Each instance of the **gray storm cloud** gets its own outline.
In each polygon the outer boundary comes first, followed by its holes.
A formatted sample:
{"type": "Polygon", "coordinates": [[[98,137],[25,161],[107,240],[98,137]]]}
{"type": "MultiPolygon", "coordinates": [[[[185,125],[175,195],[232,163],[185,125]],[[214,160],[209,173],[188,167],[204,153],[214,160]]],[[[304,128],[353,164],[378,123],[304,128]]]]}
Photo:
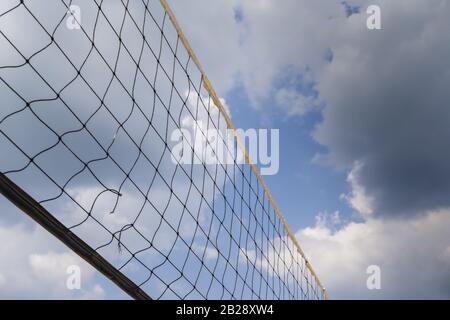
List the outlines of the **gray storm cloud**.
{"type": "Polygon", "coordinates": [[[350,24],[336,32],[336,43],[332,46],[335,60],[322,71],[318,87],[322,98],[329,102],[323,113],[324,117],[323,123],[319,124],[314,135],[317,141],[329,148],[328,160],[335,165],[353,168],[357,162],[359,167],[354,173],[354,182],[364,187],[366,196],[373,199],[372,209],[375,214],[386,216],[413,215],[417,213],[450,206],[450,150],[447,146],[450,139],[450,59],[450,36],[447,31],[449,27],[450,5],[444,1],[379,1],[383,14],[383,30],[375,31],[363,30],[365,15],[352,15],[350,24]]]}

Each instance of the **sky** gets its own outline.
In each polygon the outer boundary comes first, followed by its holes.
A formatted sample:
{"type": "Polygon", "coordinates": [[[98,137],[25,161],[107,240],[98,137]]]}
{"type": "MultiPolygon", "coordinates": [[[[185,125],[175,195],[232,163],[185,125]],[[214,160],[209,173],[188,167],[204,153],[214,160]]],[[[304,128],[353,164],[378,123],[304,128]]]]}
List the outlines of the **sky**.
{"type": "MultiPolygon", "coordinates": [[[[264,177],[282,212],[331,297],[337,299],[391,299],[448,298],[450,294],[450,196],[450,154],[448,150],[450,114],[450,61],[449,21],[450,5],[444,0],[311,1],[287,0],[281,4],[273,0],[242,1],[234,0],[205,0],[179,1],[171,0],[170,4],[213,85],[226,104],[237,128],[280,128],[280,170],[276,175],[264,177]],[[366,8],[373,3],[381,8],[382,30],[368,30],[366,8]],[[381,271],[381,290],[369,290],[366,285],[367,267],[378,265],[381,271]]],[[[0,241],[9,245],[0,247],[0,264],[0,298],[96,298],[103,299],[126,298],[119,290],[2,199],[0,207],[4,213],[0,219],[0,241]],[[65,287],[66,266],[74,263],[83,265],[83,290],[68,291],[65,287]]],[[[54,74],[55,83],[68,73],[54,74]]],[[[74,189],[74,194],[84,198],[83,190],[74,189]]],[[[25,87],[34,96],[44,93],[25,87]]],[[[0,26],[6,26],[7,18],[1,17],[0,26]]],[[[3,163],[10,164],[6,155],[3,163]]]]}

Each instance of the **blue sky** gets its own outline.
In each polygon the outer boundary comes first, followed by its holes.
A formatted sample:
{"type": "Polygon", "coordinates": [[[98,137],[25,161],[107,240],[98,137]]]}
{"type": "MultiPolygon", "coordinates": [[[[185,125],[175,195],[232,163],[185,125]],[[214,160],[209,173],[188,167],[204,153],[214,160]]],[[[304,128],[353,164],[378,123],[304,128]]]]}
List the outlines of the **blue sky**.
{"type": "Polygon", "coordinates": [[[348,192],[348,187],[345,181],[345,173],[314,163],[313,158],[318,153],[324,152],[324,147],[314,141],[311,133],[317,123],[321,121],[320,112],[313,112],[301,118],[292,118],[280,113],[275,101],[268,99],[261,104],[257,109],[253,108],[244,91],[240,86],[230,92],[225,98],[231,109],[233,121],[236,127],[245,129],[252,128],[280,128],[280,169],[277,174],[262,177],[268,184],[281,210],[294,230],[314,224],[317,213],[322,212],[332,213],[339,210],[344,216],[350,215],[348,206],[340,198],[340,194],[348,192]]]}

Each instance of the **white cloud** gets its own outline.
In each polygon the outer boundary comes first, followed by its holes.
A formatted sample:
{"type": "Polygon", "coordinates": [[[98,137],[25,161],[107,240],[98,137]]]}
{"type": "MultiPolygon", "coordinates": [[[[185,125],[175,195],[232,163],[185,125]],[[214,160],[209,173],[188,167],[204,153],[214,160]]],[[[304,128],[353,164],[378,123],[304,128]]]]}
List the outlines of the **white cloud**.
{"type": "MultiPolygon", "coordinates": [[[[45,254],[29,254],[29,263],[31,267],[33,272],[37,274],[41,274],[45,276],[57,277],[61,277],[66,275],[66,270],[68,266],[73,265],[79,264],[80,261],[81,260],[74,255],[66,252],[62,253],[56,253],[51,251],[45,254]]],[[[92,273],[91,269],[89,273],[92,273]]]]}
{"type": "Polygon", "coordinates": [[[81,299],[86,300],[91,300],[104,298],[106,295],[106,293],[102,286],[98,284],[95,284],[91,290],[83,292],[81,299]]]}
{"type": "Polygon", "coordinates": [[[369,215],[373,213],[374,199],[373,197],[368,195],[363,185],[359,183],[358,179],[358,175],[363,165],[362,163],[357,161],[354,165],[352,169],[349,173],[347,177],[347,181],[351,187],[351,192],[348,194],[342,194],[341,199],[345,200],[351,207],[361,214],[365,216],[369,215]]]}
{"type": "Polygon", "coordinates": [[[20,224],[7,227],[0,226],[0,242],[4,244],[0,248],[0,282],[0,298],[7,299],[16,298],[33,299],[37,298],[56,299],[78,299],[88,295],[90,298],[101,299],[105,297],[101,284],[95,283],[95,270],[83,260],[73,253],[66,251],[59,242],[39,227],[28,228],[20,224]],[[67,276],[67,268],[71,265],[78,265],[81,270],[81,290],[69,290],[66,286],[67,276]]]}
{"type": "Polygon", "coordinates": [[[309,257],[314,268],[329,291],[332,298],[374,299],[383,298],[448,298],[450,294],[450,288],[447,281],[450,276],[449,254],[450,236],[448,232],[450,225],[450,210],[442,210],[427,213],[427,215],[408,220],[392,220],[370,219],[359,223],[351,222],[334,231],[331,226],[322,223],[324,218],[319,218],[316,226],[299,230],[296,235],[300,243],[309,257]],[[366,286],[367,275],[366,270],[369,265],[378,265],[381,269],[381,290],[368,290],[366,286]]]}
{"type": "Polygon", "coordinates": [[[0,287],[1,287],[6,283],[6,279],[5,279],[4,275],[0,274],[0,287]]]}
{"type": "Polygon", "coordinates": [[[45,286],[48,294],[47,297],[51,297],[62,298],[67,297],[72,298],[74,297],[83,299],[87,298],[92,299],[101,299],[105,297],[105,293],[102,287],[98,284],[90,284],[95,271],[83,260],[71,252],[56,253],[51,251],[44,254],[29,254],[29,265],[31,269],[30,275],[35,279],[39,279],[35,284],[37,287],[42,285],[41,281],[45,282],[45,286]],[[67,272],[68,267],[73,265],[80,267],[81,273],[81,291],[74,294],[67,294],[68,288],[67,290],[66,282],[69,275],[67,272]],[[86,283],[93,287],[86,291],[86,283]]]}
{"type": "Polygon", "coordinates": [[[193,248],[193,249],[199,256],[203,256],[203,254],[205,258],[209,260],[216,260],[219,256],[219,251],[215,248],[212,246],[207,246],[205,247],[204,245],[196,243],[194,243],[193,248]]]}
{"type": "MultiPolygon", "coordinates": [[[[328,48],[329,34],[338,21],[345,20],[344,12],[339,2],[322,1],[292,0],[284,1],[282,6],[275,1],[214,1],[214,7],[201,0],[188,2],[172,2],[174,11],[213,84],[222,95],[237,85],[242,84],[255,107],[258,107],[260,101],[272,95],[274,81],[283,69],[290,67],[300,70],[310,67],[316,71],[326,63],[323,58],[324,53],[328,48]],[[243,24],[233,20],[234,10],[238,5],[243,15],[243,24]],[[194,19],[196,23],[190,23],[194,19]]],[[[297,105],[302,108],[302,104],[297,105]]]]}
{"type": "Polygon", "coordinates": [[[315,98],[311,96],[305,96],[292,89],[282,88],[276,92],[275,98],[279,106],[280,106],[284,109],[288,116],[301,116],[305,114],[310,111],[314,110],[315,104],[315,98]]]}

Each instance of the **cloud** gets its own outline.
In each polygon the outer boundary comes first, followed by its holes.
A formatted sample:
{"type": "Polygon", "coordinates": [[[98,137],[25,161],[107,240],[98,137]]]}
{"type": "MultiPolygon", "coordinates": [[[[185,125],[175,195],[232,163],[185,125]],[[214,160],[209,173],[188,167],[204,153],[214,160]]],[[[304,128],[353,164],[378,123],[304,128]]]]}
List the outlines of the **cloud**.
{"type": "Polygon", "coordinates": [[[83,260],[73,253],[67,251],[52,237],[39,227],[28,228],[21,224],[5,227],[0,225],[0,242],[4,244],[0,248],[0,283],[0,299],[11,299],[15,298],[28,299],[44,298],[49,299],[81,299],[85,298],[100,299],[105,298],[105,293],[101,285],[96,282],[94,269],[83,260]],[[66,284],[68,275],[67,268],[71,265],[78,265],[81,270],[81,290],[68,290],[66,284]]]}
{"type": "Polygon", "coordinates": [[[450,286],[448,282],[450,275],[449,253],[450,237],[448,231],[450,227],[450,210],[430,211],[425,215],[408,220],[378,219],[369,219],[363,222],[354,222],[346,223],[335,230],[335,225],[324,223],[324,217],[319,217],[315,226],[299,230],[296,235],[305,251],[309,257],[314,268],[325,285],[332,298],[343,299],[444,299],[450,297],[450,286]],[[368,290],[366,286],[367,275],[366,270],[369,265],[378,265],[381,269],[381,290],[368,290]]]}
{"type": "Polygon", "coordinates": [[[353,166],[347,177],[347,182],[350,184],[351,190],[349,194],[341,194],[341,199],[345,200],[349,205],[359,213],[365,216],[371,215],[374,211],[374,198],[368,195],[364,186],[359,183],[358,179],[358,175],[362,169],[362,165],[360,162],[356,162],[353,166]]]}
{"type": "Polygon", "coordinates": [[[450,6],[444,1],[427,2],[419,1],[377,1],[382,9],[383,31],[368,31],[365,27],[365,15],[352,15],[347,23],[336,29],[332,49],[334,54],[332,62],[322,69],[317,79],[317,89],[327,105],[323,111],[324,121],[317,126],[314,136],[317,141],[329,149],[328,162],[337,167],[350,169],[349,181],[354,190],[347,198],[355,209],[364,213],[371,211],[380,216],[391,216],[420,214],[428,210],[444,208],[450,205],[450,150],[445,147],[450,139],[449,123],[450,115],[450,93],[447,89],[450,85],[450,61],[444,57],[450,56],[450,37],[448,33],[450,6]]]}
{"type": "MultiPolygon", "coordinates": [[[[262,101],[274,96],[279,109],[289,116],[301,116],[312,110],[321,110],[324,119],[314,133],[314,139],[329,150],[326,161],[333,166],[353,172],[352,181],[365,189],[366,196],[372,199],[374,215],[413,215],[431,209],[443,208],[450,205],[448,194],[450,190],[450,152],[445,147],[450,139],[448,127],[450,112],[450,93],[447,89],[450,83],[450,37],[448,33],[450,6],[446,1],[436,0],[425,2],[420,0],[376,1],[285,1],[281,7],[274,1],[217,1],[196,24],[189,23],[206,9],[199,10],[197,6],[190,3],[174,3],[175,12],[214,84],[224,94],[237,84],[243,86],[254,106],[259,107],[262,101]],[[307,70],[317,92],[317,99],[325,104],[325,109],[311,108],[318,102],[304,90],[286,85],[275,89],[280,72],[291,66],[300,77],[307,70]],[[370,3],[380,5],[382,13],[382,30],[367,30],[365,9],[370,3]],[[239,23],[234,22],[234,13],[237,6],[244,19],[239,23]],[[224,45],[214,46],[218,37],[224,45]],[[239,41],[243,32],[246,40],[239,41]],[[359,170],[354,167],[358,162],[359,170]]],[[[193,2],[201,6],[203,1],[193,2]]]]}
{"type": "Polygon", "coordinates": [[[31,268],[31,276],[38,280],[33,284],[37,286],[41,286],[43,281],[45,284],[46,290],[51,291],[45,296],[48,298],[53,297],[59,299],[65,297],[84,299],[105,299],[105,294],[104,289],[97,283],[89,284],[89,290],[81,289],[80,293],[72,294],[64,293],[69,291],[66,286],[66,282],[69,275],[67,271],[68,267],[75,265],[80,267],[82,279],[81,282],[81,286],[85,282],[91,283],[95,270],[84,261],[73,253],[71,252],[56,253],[51,251],[45,254],[29,254],[29,264],[31,268]]]}
{"type": "Polygon", "coordinates": [[[310,70],[308,68],[300,70],[294,67],[287,67],[281,71],[274,82],[274,89],[275,101],[280,108],[289,116],[302,116],[311,111],[319,111],[322,104],[318,96],[316,85],[310,70]]]}
{"type": "Polygon", "coordinates": [[[259,108],[263,100],[272,97],[274,83],[281,72],[288,67],[293,67],[298,70],[304,70],[306,66],[315,69],[328,61],[322,57],[329,47],[326,41],[327,28],[332,28],[334,21],[329,18],[346,19],[342,5],[337,2],[323,1],[287,0],[280,6],[276,1],[215,1],[215,5],[203,10],[205,2],[201,0],[196,0],[188,3],[173,2],[175,14],[203,64],[205,69],[213,84],[222,96],[237,85],[242,85],[255,108],[259,108]],[[237,7],[243,18],[239,23],[234,20],[237,7]],[[194,18],[197,23],[190,23],[194,18]]]}

